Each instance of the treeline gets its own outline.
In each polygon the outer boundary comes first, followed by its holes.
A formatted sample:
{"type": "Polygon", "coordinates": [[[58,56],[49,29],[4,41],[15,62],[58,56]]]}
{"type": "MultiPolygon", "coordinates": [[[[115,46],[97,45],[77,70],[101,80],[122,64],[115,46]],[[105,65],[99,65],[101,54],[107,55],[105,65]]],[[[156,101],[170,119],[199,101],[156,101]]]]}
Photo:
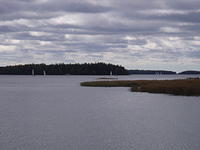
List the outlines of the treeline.
{"type": "Polygon", "coordinates": [[[167,75],[172,74],[176,74],[176,72],[171,71],[157,70],[128,70],[129,74],[169,74],[167,75]]]}
{"type": "Polygon", "coordinates": [[[118,75],[126,75],[129,73],[128,72],[124,67],[117,65],[102,63],[86,63],[82,64],[53,64],[49,65],[43,64],[34,64],[18,65],[12,66],[0,67],[0,74],[3,75],[32,75],[33,69],[35,75],[43,75],[45,71],[46,76],[47,75],[111,75],[109,74],[118,75]]]}
{"type": "Polygon", "coordinates": [[[184,71],[182,72],[178,73],[180,74],[184,74],[182,75],[187,74],[200,74],[200,71],[184,71]]]}

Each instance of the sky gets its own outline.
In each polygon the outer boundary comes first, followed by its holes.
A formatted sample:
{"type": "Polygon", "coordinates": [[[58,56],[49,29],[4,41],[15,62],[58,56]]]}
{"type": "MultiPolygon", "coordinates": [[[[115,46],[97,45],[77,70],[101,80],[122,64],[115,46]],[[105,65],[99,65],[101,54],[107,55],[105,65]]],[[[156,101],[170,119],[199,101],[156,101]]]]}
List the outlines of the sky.
{"type": "Polygon", "coordinates": [[[200,70],[200,0],[108,0],[0,0],[0,66],[34,63],[44,63],[48,64],[55,63],[82,63],[101,62],[117,64],[121,65],[128,69],[159,69],[176,71],[191,70],[200,70]]]}

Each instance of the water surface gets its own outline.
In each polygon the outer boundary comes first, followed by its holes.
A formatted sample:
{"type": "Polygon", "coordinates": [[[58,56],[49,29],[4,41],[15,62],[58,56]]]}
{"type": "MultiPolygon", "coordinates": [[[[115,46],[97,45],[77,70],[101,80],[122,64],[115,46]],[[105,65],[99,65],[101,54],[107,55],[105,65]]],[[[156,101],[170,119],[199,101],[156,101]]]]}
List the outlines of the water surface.
{"type": "MultiPolygon", "coordinates": [[[[138,93],[130,92],[128,88],[82,87],[78,85],[82,81],[96,80],[99,76],[12,76],[0,76],[0,150],[97,150],[167,150],[200,150],[200,97],[195,97],[175,96],[160,94],[138,93]]],[[[188,76],[179,76],[175,75],[167,76],[142,76],[137,75],[133,76],[119,76],[118,79],[168,79],[185,78],[188,76]]]]}

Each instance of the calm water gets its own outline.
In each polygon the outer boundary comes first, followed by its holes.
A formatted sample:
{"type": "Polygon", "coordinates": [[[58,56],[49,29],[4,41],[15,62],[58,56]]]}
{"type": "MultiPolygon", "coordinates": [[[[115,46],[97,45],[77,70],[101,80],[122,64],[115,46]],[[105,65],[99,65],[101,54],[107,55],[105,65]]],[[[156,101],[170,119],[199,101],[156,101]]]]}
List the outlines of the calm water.
{"type": "MultiPolygon", "coordinates": [[[[105,88],[79,87],[80,81],[96,80],[97,76],[48,76],[44,77],[40,76],[0,76],[0,150],[135,150],[200,150],[200,97],[195,97],[173,96],[161,94],[135,93],[129,91],[129,88],[105,88]]],[[[118,79],[163,79],[186,78],[186,76],[147,76],[122,76],[118,79]]]]}

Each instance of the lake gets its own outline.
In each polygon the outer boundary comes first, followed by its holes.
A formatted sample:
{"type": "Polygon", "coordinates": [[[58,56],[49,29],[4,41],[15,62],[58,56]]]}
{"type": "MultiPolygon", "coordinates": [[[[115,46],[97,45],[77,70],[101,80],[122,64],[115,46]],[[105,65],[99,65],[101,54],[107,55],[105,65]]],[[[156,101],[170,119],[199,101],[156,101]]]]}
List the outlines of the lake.
{"type": "MultiPolygon", "coordinates": [[[[162,94],[155,94],[130,92],[128,88],[116,87],[112,88],[96,87],[81,87],[79,82],[95,80],[101,76],[0,76],[0,150],[135,150],[200,150],[200,97],[175,96],[162,94]]],[[[118,76],[120,80],[133,79],[175,79],[191,77],[192,75],[188,76],[184,75],[132,75],[130,76],[118,76]]]]}

